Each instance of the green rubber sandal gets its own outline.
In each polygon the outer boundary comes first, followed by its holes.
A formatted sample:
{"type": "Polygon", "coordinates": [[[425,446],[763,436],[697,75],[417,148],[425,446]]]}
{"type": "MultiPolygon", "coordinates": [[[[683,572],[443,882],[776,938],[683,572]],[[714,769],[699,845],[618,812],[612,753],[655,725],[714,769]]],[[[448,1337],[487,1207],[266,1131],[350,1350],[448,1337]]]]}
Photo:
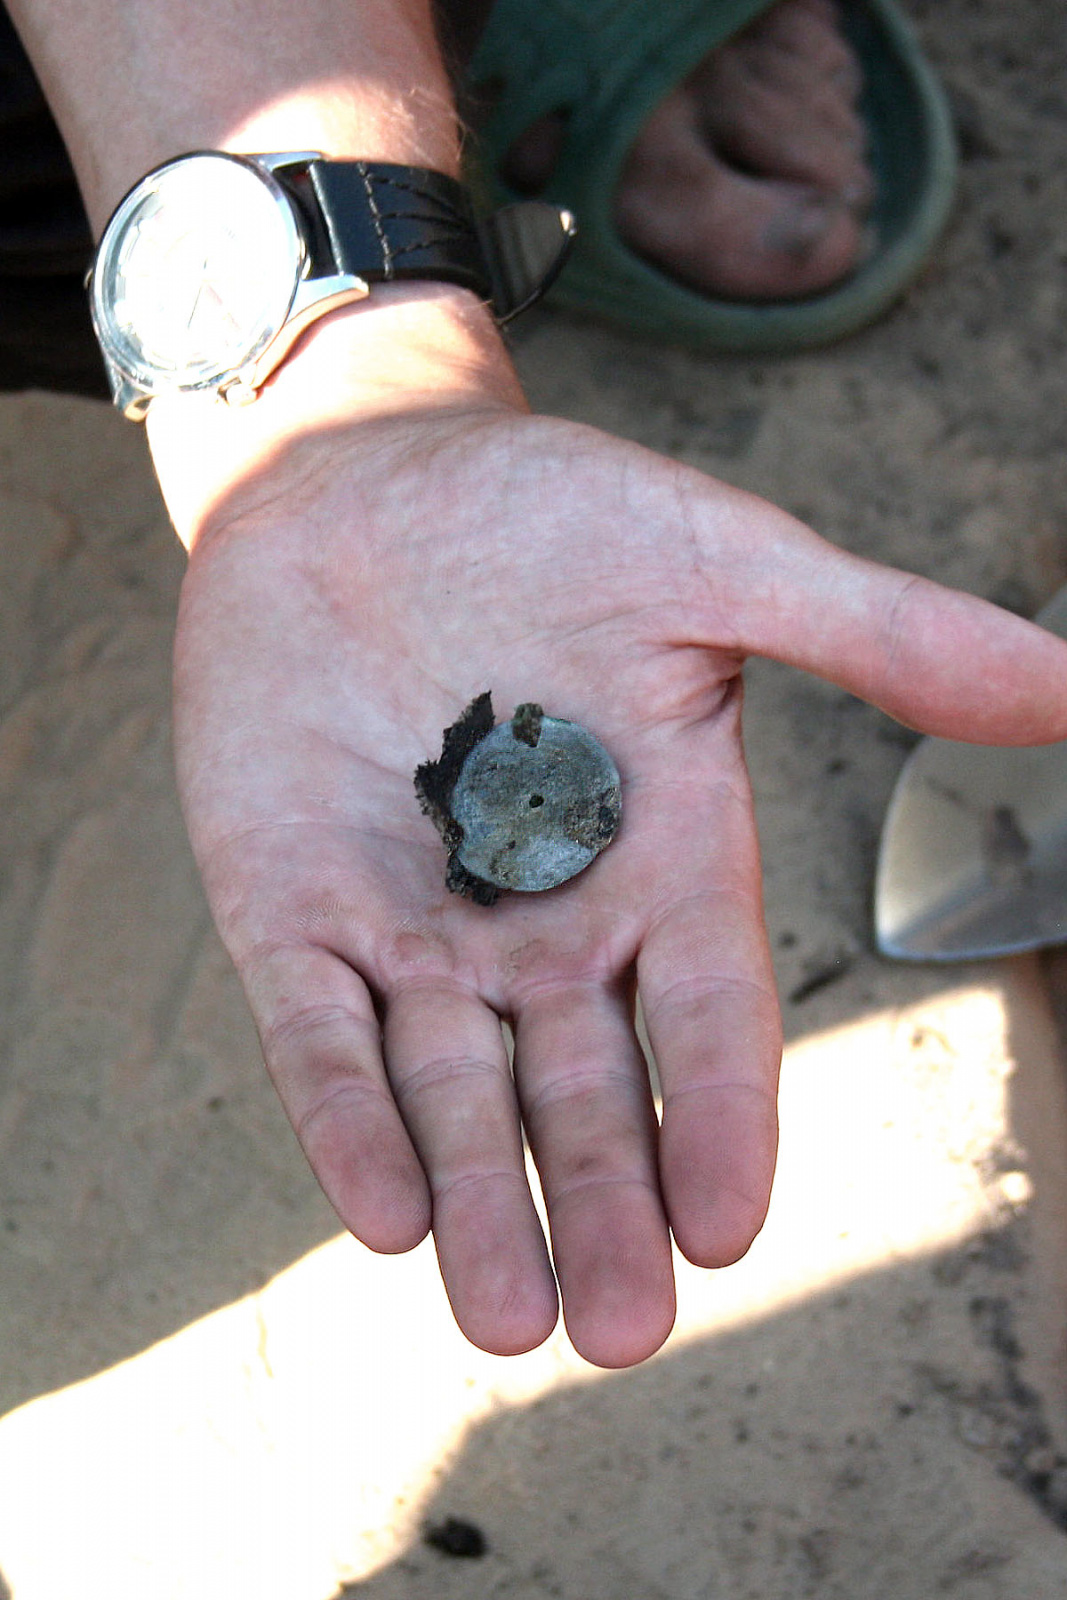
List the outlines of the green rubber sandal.
{"type": "Polygon", "coordinates": [[[869,258],[838,286],[810,298],[755,303],[701,296],[635,255],[618,235],[612,219],[613,197],[627,153],[648,113],[713,49],[766,9],[770,0],[497,0],[465,78],[474,95],[495,104],[476,141],[476,157],[499,199],[516,199],[499,177],[500,164],[518,136],[545,114],[562,113],[567,124],[564,148],[542,196],[574,211],[580,229],[573,257],[550,296],[554,303],[602,317],[629,330],[694,349],[746,353],[787,353],[838,339],[870,323],[897,298],[922,269],[948,216],[955,184],[956,146],[946,97],[894,0],[851,0],[843,9],[843,26],[863,66],[865,85],[861,108],[868,127],[877,191],[871,217],[875,247],[869,258]]]}

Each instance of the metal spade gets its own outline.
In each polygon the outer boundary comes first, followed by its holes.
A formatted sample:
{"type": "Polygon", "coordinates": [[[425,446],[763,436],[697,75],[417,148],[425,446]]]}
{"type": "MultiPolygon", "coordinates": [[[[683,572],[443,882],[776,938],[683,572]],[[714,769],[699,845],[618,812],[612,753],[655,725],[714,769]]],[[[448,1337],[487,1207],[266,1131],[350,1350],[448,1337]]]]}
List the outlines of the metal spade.
{"type": "MultiPolygon", "coordinates": [[[[875,890],[875,929],[878,948],[886,955],[911,960],[948,961],[1003,955],[1067,941],[1067,741],[1043,747],[1002,748],[926,738],[911,753],[898,779],[883,829],[875,890]]],[[[1034,621],[1067,640],[1067,589],[1065,585],[1034,621]]]]}

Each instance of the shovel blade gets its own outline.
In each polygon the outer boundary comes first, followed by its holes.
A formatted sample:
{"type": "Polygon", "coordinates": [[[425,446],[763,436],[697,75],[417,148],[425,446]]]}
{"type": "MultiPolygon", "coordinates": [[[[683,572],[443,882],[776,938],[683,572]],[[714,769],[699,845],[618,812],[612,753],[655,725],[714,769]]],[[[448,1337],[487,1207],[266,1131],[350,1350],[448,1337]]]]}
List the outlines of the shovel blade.
{"type": "MultiPolygon", "coordinates": [[[[879,950],[892,957],[930,961],[950,961],[1003,955],[1067,941],[1067,742],[1035,748],[995,748],[927,738],[913,750],[897,782],[883,831],[875,893],[875,931],[879,950]]],[[[1035,620],[1062,637],[1067,636],[1067,586],[1035,620]]]]}
{"type": "Polygon", "coordinates": [[[884,954],[908,959],[957,960],[1007,954],[1067,940],[1067,745],[1006,751],[931,740],[916,748],[904,769],[885,824],[876,887],[876,938],[884,954]]]}

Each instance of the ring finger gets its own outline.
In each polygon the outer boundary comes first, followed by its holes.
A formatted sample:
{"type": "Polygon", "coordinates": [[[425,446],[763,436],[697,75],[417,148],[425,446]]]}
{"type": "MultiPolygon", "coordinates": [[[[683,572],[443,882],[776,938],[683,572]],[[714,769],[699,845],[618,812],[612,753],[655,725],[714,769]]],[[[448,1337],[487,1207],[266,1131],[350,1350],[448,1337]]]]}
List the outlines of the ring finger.
{"type": "Polygon", "coordinates": [[[401,989],[390,998],[384,1032],[386,1064],[396,1101],[425,1170],[432,1194],[433,1229],[442,1275],[458,1325],[473,1343],[496,1354],[513,1354],[533,1348],[552,1332],[558,1312],[556,1289],[544,1239],[527,1183],[518,1110],[499,1019],[474,993],[438,982],[401,989]]]}
{"type": "Polygon", "coordinates": [[[545,988],[526,999],[519,1012],[516,1033],[516,1068],[525,1122],[544,1191],[568,1332],[576,1349],[590,1361],[606,1367],[629,1365],[653,1353],[667,1337],[673,1323],[675,1304],[669,1232],[659,1191],[656,1157],[657,1125],[645,1061],[635,1035],[627,995],[593,981],[545,988]]]}

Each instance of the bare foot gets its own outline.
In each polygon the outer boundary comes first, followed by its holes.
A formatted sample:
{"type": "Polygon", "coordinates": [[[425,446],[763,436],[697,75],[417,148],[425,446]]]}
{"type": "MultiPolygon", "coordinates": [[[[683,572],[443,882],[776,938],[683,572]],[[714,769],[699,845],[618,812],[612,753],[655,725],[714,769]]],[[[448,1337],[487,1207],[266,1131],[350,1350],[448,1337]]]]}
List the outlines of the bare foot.
{"type": "MultiPolygon", "coordinates": [[[[863,82],[858,62],[842,33],[836,0],[778,0],[774,6],[715,52],[649,116],[627,159],[616,196],[615,214],[620,233],[636,252],[690,286],[709,294],[753,300],[801,297],[824,290],[848,275],[863,257],[866,242],[865,219],[875,185],[865,158],[865,128],[856,106],[863,82]]],[[[546,117],[530,128],[509,153],[504,175],[523,192],[535,192],[547,182],[565,139],[565,123],[546,117]]]]}

